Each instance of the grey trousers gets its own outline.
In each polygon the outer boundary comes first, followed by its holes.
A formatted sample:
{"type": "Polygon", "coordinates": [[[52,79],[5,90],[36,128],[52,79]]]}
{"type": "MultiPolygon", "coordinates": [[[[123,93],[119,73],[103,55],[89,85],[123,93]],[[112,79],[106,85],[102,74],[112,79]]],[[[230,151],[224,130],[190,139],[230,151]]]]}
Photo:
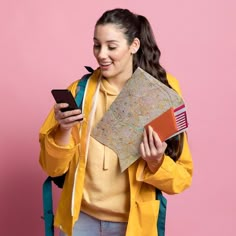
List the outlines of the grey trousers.
{"type": "MultiPolygon", "coordinates": [[[[88,215],[82,212],[80,212],[80,216],[78,221],[75,224],[73,230],[73,236],[125,236],[126,229],[127,225],[127,223],[122,222],[118,222],[102,221],[88,215]]],[[[59,236],[67,236],[61,231],[60,231],[59,236]]]]}

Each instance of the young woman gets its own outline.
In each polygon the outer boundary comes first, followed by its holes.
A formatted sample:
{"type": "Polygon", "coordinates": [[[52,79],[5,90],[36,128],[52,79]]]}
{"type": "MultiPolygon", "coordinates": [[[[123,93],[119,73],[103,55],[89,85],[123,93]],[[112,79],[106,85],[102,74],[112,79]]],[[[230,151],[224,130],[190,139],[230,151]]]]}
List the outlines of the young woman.
{"type": "MultiPolygon", "coordinates": [[[[90,77],[84,97],[83,115],[79,109],[62,113],[59,109],[67,107],[65,103],[56,104],[47,118],[40,131],[40,142],[41,146],[40,159],[40,164],[49,176],[59,176],[66,173],[66,177],[54,222],[55,226],[61,228],[61,235],[85,236],[102,235],[157,236],[157,222],[159,206],[159,202],[156,198],[155,193],[156,188],[168,194],[175,194],[181,192],[190,186],[192,178],[192,161],[185,133],[162,143],[157,133],[150,126],[147,133],[143,132],[143,139],[140,145],[140,158],[125,171],[121,173],[117,156],[113,150],[105,146],[90,136],[91,131],[103,116],[137,68],[141,68],[166,85],[172,88],[179,93],[178,81],[166,73],[159,63],[160,51],[157,45],[148,20],[143,16],[134,14],[126,9],[113,9],[104,13],[96,23],[93,38],[94,42],[93,51],[99,66],[90,77]],[[82,123],[77,121],[83,117],[82,123]]],[[[74,81],[69,88],[75,97],[78,81],[74,81]]]]}

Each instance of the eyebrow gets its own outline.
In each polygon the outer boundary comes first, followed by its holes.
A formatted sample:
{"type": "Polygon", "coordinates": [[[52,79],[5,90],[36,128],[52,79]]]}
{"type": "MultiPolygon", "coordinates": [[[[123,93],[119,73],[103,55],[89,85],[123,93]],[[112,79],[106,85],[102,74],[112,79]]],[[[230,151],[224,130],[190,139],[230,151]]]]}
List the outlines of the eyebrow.
{"type": "MultiPolygon", "coordinates": [[[[118,43],[118,41],[116,40],[107,40],[106,43],[118,43]]],[[[96,41],[100,41],[98,39],[94,37],[93,39],[96,41]]]]}

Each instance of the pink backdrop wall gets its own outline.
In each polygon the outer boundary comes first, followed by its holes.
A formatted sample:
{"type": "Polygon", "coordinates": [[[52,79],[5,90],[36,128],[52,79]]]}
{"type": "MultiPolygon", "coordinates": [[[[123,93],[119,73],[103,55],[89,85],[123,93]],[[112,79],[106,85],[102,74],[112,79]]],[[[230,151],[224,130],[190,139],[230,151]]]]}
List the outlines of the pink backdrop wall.
{"type": "Polygon", "coordinates": [[[101,1],[29,0],[1,0],[0,5],[0,73],[1,82],[0,149],[0,185],[1,189],[0,200],[0,235],[12,235],[43,236],[42,206],[41,189],[42,183],[46,176],[39,167],[38,160],[39,147],[38,140],[38,130],[53,103],[50,90],[55,87],[65,87],[84,73],[83,65],[97,66],[92,55],[92,40],[94,23],[104,10],[116,7],[125,7],[144,15],[150,20],[162,53],[162,64],[167,70],[178,78],[188,107],[190,126],[188,134],[194,160],[195,168],[192,187],[180,195],[168,196],[167,236],[209,236],[234,235],[236,205],[235,172],[236,159],[234,150],[235,140],[235,93],[236,89],[235,76],[236,37],[235,26],[236,19],[235,10],[236,5],[234,0],[203,0],[195,1],[191,0],[165,1],[154,0],[138,1],[125,0],[119,1],[105,0],[101,1]]]}

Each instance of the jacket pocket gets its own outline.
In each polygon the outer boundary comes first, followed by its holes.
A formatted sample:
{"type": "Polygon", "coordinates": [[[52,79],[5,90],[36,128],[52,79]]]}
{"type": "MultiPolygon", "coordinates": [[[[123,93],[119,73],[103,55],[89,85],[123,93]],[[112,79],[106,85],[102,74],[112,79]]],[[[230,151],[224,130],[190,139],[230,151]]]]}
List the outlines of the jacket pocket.
{"type": "Polygon", "coordinates": [[[132,235],[141,236],[157,236],[157,221],[159,212],[159,208],[160,204],[159,200],[151,200],[153,201],[137,202],[136,201],[135,206],[133,210],[131,210],[131,213],[127,230],[127,232],[126,236],[132,235]]]}

